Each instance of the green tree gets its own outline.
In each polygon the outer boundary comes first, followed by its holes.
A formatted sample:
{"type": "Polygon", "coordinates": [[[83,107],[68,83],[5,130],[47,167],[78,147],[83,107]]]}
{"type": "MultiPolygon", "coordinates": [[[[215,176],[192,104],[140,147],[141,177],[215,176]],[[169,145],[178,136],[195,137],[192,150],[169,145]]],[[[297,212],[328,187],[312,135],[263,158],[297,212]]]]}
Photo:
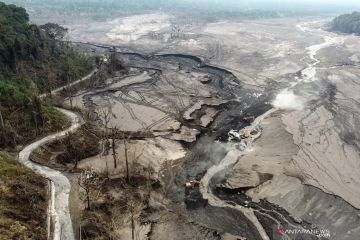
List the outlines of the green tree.
{"type": "Polygon", "coordinates": [[[61,86],[88,73],[92,68],[88,57],[76,51],[69,46],[61,42],[61,40],[68,30],[60,25],[50,23],[39,26],[33,24],[29,24],[29,19],[28,15],[24,9],[13,5],[8,5],[0,2],[0,81],[8,81],[20,83],[25,83],[24,78],[31,76],[33,81],[41,92],[47,92],[51,89],[61,86]],[[69,66],[64,74],[64,69],[58,66],[64,65],[64,59],[67,59],[69,66]],[[54,77],[49,78],[49,70],[54,77]],[[64,75],[72,77],[64,77],[64,75]]]}
{"type": "Polygon", "coordinates": [[[50,37],[57,40],[62,40],[66,34],[68,30],[68,29],[61,26],[55,23],[47,23],[43,25],[40,25],[40,29],[42,30],[50,37]]]}
{"type": "Polygon", "coordinates": [[[331,22],[331,28],[332,30],[351,34],[351,33],[360,34],[360,12],[354,12],[350,14],[344,14],[337,17],[331,22]]]}

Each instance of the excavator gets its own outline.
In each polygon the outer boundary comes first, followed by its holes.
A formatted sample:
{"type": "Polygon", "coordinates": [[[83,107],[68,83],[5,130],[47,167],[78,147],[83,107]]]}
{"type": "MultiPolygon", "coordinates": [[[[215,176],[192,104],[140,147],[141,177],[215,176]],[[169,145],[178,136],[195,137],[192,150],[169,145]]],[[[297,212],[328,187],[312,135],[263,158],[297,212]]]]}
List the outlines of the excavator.
{"type": "Polygon", "coordinates": [[[249,133],[248,132],[244,132],[244,133],[240,135],[241,140],[242,139],[246,139],[250,137],[249,133]]]}
{"type": "Polygon", "coordinates": [[[187,188],[192,188],[199,187],[201,183],[201,181],[195,180],[190,180],[188,183],[187,181],[185,185],[186,187],[187,188]]]}

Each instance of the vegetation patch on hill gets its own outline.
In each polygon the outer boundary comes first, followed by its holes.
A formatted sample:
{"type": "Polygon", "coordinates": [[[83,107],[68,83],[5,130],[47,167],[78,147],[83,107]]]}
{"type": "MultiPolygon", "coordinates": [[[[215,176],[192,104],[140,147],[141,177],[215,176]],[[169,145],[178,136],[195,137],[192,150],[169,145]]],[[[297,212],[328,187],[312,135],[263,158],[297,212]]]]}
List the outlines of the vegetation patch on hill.
{"type": "Polygon", "coordinates": [[[66,29],[56,24],[46,24],[39,26],[29,23],[29,17],[24,8],[0,2],[0,239],[37,240],[47,239],[47,231],[48,187],[47,180],[17,162],[17,152],[25,145],[39,138],[66,128],[70,125],[69,119],[62,113],[42,100],[39,93],[49,92],[53,89],[71,82],[89,73],[92,68],[91,58],[73,49],[62,39],[66,34],[66,29]]]}
{"type": "Polygon", "coordinates": [[[30,81],[35,83],[40,92],[47,92],[57,87],[65,84],[83,76],[90,71],[92,67],[88,57],[78,52],[69,46],[64,41],[60,41],[66,34],[66,29],[56,24],[49,23],[39,26],[29,23],[29,17],[25,9],[14,5],[10,5],[0,2],[0,81],[10,81],[22,84],[30,81]]]}
{"type": "Polygon", "coordinates": [[[332,21],[331,25],[331,29],[334,31],[336,31],[351,34],[355,33],[356,34],[360,34],[360,12],[354,12],[350,14],[344,14],[337,17],[332,21]]]}
{"type": "Polygon", "coordinates": [[[47,239],[47,213],[46,211],[48,202],[47,195],[48,188],[46,180],[16,162],[16,154],[10,154],[6,152],[0,151],[0,239],[39,239],[37,240],[47,239]]]}
{"type": "Polygon", "coordinates": [[[40,98],[36,94],[36,88],[31,86],[23,86],[9,82],[0,82],[0,147],[5,148],[12,148],[27,143],[35,138],[67,127],[70,123],[66,116],[52,107],[42,102],[40,98]]]}

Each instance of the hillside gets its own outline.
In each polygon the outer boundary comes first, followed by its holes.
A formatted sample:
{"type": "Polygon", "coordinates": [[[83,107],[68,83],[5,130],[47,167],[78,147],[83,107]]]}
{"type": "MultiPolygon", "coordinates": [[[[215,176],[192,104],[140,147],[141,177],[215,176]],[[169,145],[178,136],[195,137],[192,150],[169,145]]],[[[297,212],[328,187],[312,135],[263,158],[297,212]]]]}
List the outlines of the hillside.
{"type": "Polygon", "coordinates": [[[49,105],[44,104],[37,95],[42,92],[48,92],[52,89],[70,82],[88,73],[92,68],[89,57],[78,52],[66,44],[62,39],[66,33],[66,29],[56,24],[49,23],[41,26],[34,25],[29,23],[29,17],[25,9],[14,5],[8,5],[0,2],[0,116],[0,147],[8,147],[13,148],[17,145],[26,143],[39,136],[67,126],[67,121],[65,117],[49,105]]]}
{"type": "Polygon", "coordinates": [[[40,98],[36,94],[36,87],[33,85],[28,86],[28,85],[23,86],[7,82],[0,82],[0,147],[6,148],[12,148],[27,143],[37,137],[66,127],[69,123],[65,116],[50,106],[42,102],[40,98]]]}
{"type": "Polygon", "coordinates": [[[354,12],[350,14],[344,14],[337,17],[331,22],[331,29],[334,31],[336,31],[350,34],[354,33],[356,34],[360,34],[360,12],[354,12]]]}
{"type": "Polygon", "coordinates": [[[1,2],[0,3],[0,81],[9,81],[24,84],[31,81],[35,83],[41,93],[78,78],[91,70],[91,66],[87,57],[80,54],[63,42],[59,41],[66,33],[67,30],[55,24],[48,24],[40,26],[29,23],[29,17],[24,8],[18,7],[14,5],[7,5],[1,2]]]}
{"type": "Polygon", "coordinates": [[[48,191],[47,180],[39,176],[27,168],[17,163],[17,154],[24,146],[41,137],[68,127],[70,122],[65,115],[47,103],[43,102],[39,94],[49,92],[53,89],[75,80],[90,72],[92,65],[89,57],[78,52],[61,39],[66,35],[66,29],[56,24],[47,24],[40,26],[30,24],[28,15],[23,8],[12,5],[6,5],[0,1],[0,239],[47,239],[47,223],[48,191]]]}
{"type": "Polygon", "coordinates": [[[46,211],[48,202],[47,195],[47,181],[26,168],[17,163],[16,163],[14,154],[10,154],[2,151],[0,153],[0,239],[46,239],[47,233],[46,227],[47,221],[47,215],[46,211]]]}

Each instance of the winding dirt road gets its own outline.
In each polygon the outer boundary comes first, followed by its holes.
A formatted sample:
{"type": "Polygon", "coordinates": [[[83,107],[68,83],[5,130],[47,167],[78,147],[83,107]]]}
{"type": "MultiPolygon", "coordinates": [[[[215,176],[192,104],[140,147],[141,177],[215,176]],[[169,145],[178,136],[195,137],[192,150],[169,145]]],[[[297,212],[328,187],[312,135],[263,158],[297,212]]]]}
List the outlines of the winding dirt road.
{"type": "MultiPolygon", "coordinates": [[[[74,131],[81,126],[82,122],[78,115],[68,110],[58,108],[56,109],[65,114],[71,121],[71,126],[67,129],[45,137],[25,147],[19,154],[19,162],[45,178],[49,179],[51,183],[50,210],[50,217],[53,224],[53,232],[47,235],[52,236],[54,240],[73,240],[75,239],[69,207],[69,194],[71,189],[71,185],[67,177],[61,172],[32,162],[29,158],[32,152],[39,147],[43,145],[65,136],[68,133],[74,131]]],[[[58,93],[60,91],[90,78],[98,70],[95,69],[86,76],[65,86],[53,90],[52,94],[58,93]]],[[[42,98],[47,94],[43,94],[39,96],[42,98]]],[[[48,229],[49,233],[50,229],[48,229]]]]}
{"type": "Polygon", "coordinates": [[[45,166],[40,165],[33,162],[29,159],[30,154],[36,149],[41,146],[64,136],[68,133],[75,130],[81,126],[81,120],[76,114],[66,110],[57,108],[59,110],[71,119],[71,126],[67,129],[43,138],[25,147],[19,154],[19,162],[44,177],[49,179],[51,182],[51,217],[54,225],[53,234],[53,240],[74,240],[74,233],[69,208],[69,195],[71,187],[69,180],[59,171],[54,170],[45,166]]]}
{"type": "MultiPolygon", "coordinates": [[[[71,87],[77,84],[87,80],[88,79],[95,74],[98,70],[98,68],[96,68],[93,70],[87,75],[82,78],[68,84],[64,86],[51,90],[51,94],[55,94],[60,92],[60,91],[64,90],[69,87],[71,87]]],[[[44,93],[40,95],[40,98],[44,98],[49,93],[44,93]]]]}
{"type": "MultiPolygon", "coordinates": [[[[50,234],[51,228],[48,229],[48,236],[52,236],[54,240],[71,240],[75,239],[69,207],[69,195],[71,188],[68,178],[62,173],[51,168],[34,163],[29,158],[32,152],[39,147],[43,145],[65,136],[68,133],[74,131],[82,125],[82,122],[78,115],[68,110],[58,108],[56,109],[65,114],[71,121],[71,126],[67,129],[47,136],[25,147],[19,154],[18,161],[40,175],[50,180],[51,184],[50,207],[49,205],[50,213],[50,218],[53,224],[53,232],[50,234]]],[[[99,70],[96,68],[87,75],[80,79],[62,87],[52,90],[51,93],[55,94],[66,88],[86,80],[99,70]]],[[[42,94],[39,98],[44,98],[47,94],[42,94]]]]}

